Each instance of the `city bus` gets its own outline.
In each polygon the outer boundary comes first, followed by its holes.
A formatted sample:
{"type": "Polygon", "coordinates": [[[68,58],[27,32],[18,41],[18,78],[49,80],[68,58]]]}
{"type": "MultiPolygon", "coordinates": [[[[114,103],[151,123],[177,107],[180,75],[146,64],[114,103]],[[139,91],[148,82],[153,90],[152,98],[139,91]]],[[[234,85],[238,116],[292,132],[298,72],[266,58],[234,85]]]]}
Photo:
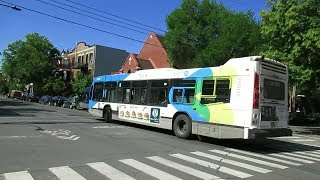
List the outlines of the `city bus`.
{"type": "Polygon", "coordinates": [[[288,126],[288,67],[280,62],[259,56],[249,56],[251,57],[233,58],[222,65],[214,67],[183,69],[165,68],[141,70],[133,73],[127,73],[99,76],[94,78],[92,83],[89,97],[88,110],[91,115],[102,118],[107,122],[122,121],[171,130],[177,137],[186,139],[194,135],[223,139],[254,139],[261,137],[291,136],[292,132],[288,126]]]}

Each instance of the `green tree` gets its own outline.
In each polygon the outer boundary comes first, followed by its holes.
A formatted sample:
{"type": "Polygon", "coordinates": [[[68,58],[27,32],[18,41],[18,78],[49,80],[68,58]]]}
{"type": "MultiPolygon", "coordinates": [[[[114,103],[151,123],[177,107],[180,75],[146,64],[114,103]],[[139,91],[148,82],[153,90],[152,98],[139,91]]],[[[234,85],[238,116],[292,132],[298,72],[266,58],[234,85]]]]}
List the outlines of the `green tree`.
{"type": "Polygon", "coordinates": [[[264,53],[269,57],[283,62],[287,64],[289,68],[290,78],[291,85],[297,85],[300,91],[308,95],[313,95],[320,94],[320,59],[320,0],[270,0],[268,4],[271,10],[262,12],[262,26],[261,31],[265,38],[268,49],[264,53]]]}
{"type": "Polygon", "coordinates": [[[31,34],[26,34],[26,41],[18,40],[8,45],[7,49],[3,50],[3,59],[2,70],[5,75],[9,80],[10,84],[26,84],[31,82],[41,84],[44,78],[45,79],[52,75],[54,68],[53,60],[59,55],[59,52],[52,44],[47,38],[36,33],[31,34]]]}
{"type": "Polygon", "coordinates": [[[79,97],[83,95],[84,92],[86,87],[87,87],[91,84],[92,80],[92,75],[88,74],[85,74],[80,72],[78,73],[77,74],[75,80],[73,84],[73,90],[75,94],[79,96],[79,97]]]}
{"type": "Polygon", "coordinates": [[[215,66],[221,65],[229,59],[233,57],[239,57],[253,55],[260,46],[261,45],[260,24],[253,18],[253,13],[249,11],[245,13],[241,12],[235,12],[228,9],[223,4],[219,4],[215,1],[211,0],[183,0],[181,6],[170,14],[166,20],[168,31],[165,35],[164,42],[167,51],[172,64],[179,68],[181,68],[215,66]]]}
{"type": "Polygon", "coordinates": [[[52,77],[50,77],[44,80],[44,85],[42,87],[42,91],[47,94],[56,95],[62,95],[62,94],[65,90],[66,89],[66,85],[62,78],[52,77]]]}

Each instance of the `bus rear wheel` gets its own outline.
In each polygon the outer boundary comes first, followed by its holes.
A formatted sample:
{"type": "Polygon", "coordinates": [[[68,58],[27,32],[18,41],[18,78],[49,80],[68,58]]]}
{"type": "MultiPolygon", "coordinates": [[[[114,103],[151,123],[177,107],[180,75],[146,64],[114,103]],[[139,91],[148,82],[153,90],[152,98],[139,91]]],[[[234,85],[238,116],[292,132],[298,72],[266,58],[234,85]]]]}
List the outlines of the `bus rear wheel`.
{"type": "Polygon", "coordinates": [[[175,134],[178,138],[187,139],[191,137],[192,129],[191,121],[189,117],[185,114],[181,114],[177,116],[174,121],[173,128],[175,134]]]}
{"type": "Polygon", "coordinates": [[[108,108],[105,108],[104,113],[104,118],[105,122],[109,123],[112,122],[112,112],[110,107],[106,107],[108,108]]]}

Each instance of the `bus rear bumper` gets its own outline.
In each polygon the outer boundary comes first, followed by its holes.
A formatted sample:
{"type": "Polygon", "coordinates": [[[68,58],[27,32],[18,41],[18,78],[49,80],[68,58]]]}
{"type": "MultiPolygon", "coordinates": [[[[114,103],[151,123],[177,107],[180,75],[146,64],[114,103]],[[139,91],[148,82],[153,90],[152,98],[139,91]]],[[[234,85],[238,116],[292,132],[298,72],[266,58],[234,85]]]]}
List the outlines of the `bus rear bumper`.
{"type": "Polygon", "coordinates": [[[288,128],[278,128],[276,129],[249,129],[249,138],[252,139],[264,138],[271,137],[291,136],[292,136],[292,130],[288,128]]]}

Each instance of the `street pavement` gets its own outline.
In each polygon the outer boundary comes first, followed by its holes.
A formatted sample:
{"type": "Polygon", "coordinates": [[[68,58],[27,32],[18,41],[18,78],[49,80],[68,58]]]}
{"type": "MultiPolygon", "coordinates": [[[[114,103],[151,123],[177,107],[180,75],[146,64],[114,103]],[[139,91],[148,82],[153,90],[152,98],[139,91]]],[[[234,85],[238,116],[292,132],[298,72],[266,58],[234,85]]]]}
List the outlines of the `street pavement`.
{"type": "Polygon", "coordinates": [[[82,111],[19,101],[0,97],[0,180],[10,180],[14,179],[27,180],[69,180],[124,179],[234,179],[249,179],[256,180],[277,179],[281,180],[294,179],[320,179],[320,140],[319,127],[292,127],[294,135],[290,137],[272,138],[260,142],[252,141],[206,139],[201,141],[195,137],[189,141],[177,138],[169,131],[126,123],[117,122],[111,123],[106,123],[89,115],[86,111],[82,111]]]}

